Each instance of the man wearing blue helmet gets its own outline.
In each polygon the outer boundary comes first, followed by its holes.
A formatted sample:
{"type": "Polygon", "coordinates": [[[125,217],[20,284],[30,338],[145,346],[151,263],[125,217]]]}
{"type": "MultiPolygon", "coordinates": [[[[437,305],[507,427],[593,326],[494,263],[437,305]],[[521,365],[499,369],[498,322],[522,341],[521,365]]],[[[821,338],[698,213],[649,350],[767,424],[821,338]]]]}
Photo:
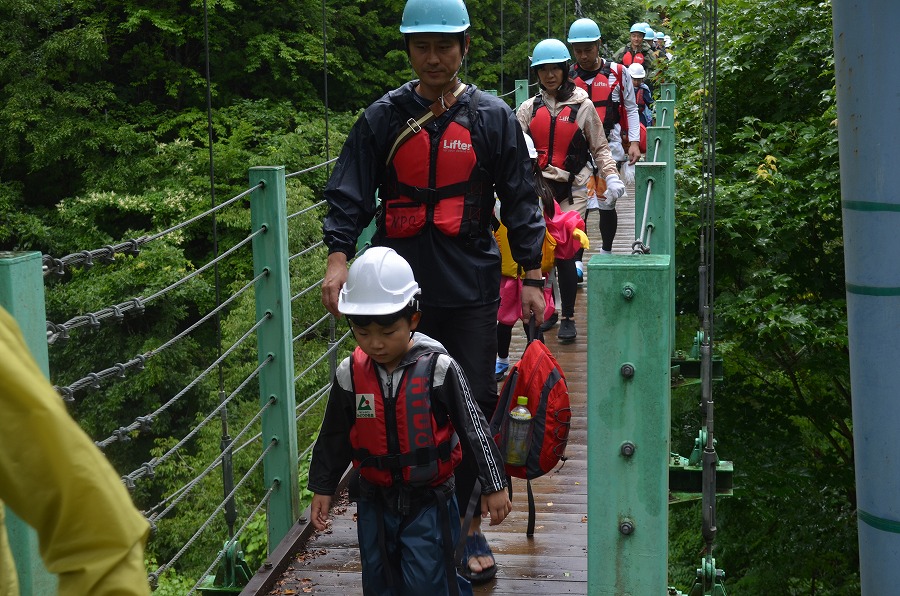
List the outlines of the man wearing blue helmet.
{"type": "MultiPolygon", "coordinates": [[[[323,195],[330,207],[323,223],[324,242],[330,251],[322,293],[323,305],[337,317],[339,292],[347,277],[347,262],[354,256],[361,231],[375,218],[377,229],[372,244],[391,247],[409,263],[422,290],[420,331],[440,342],[463,368],[471,395],[489,421],[497,404],[497,388],[494,369],[497,345],[496,320],[500,288],[500,254],[491,229],[495,191],[501,202],[501,217],[508,227],[512,257],[526,270],[522,298],[523,318],[542,323],[544,310],[541,251],[545,231],[524,137],[510,108],[500,99],[461,82],[457,76],[469,46],[469,15],[462,0],[407,0],[400,27],[411,66],[418,78],[388,93],[368,107],[351,130],[323,195]]],[[[462,572],[475,581],[487,581],[497,572],[493,557],[481,532],[477,515],[468,530],[467,555],[462,572]]],[[[483,496],[506,486],[501,469],[497,476],[480,476],[471,454],[464,449],[462,464],[456,469],[457,497],[463,510],[478,478],[483,496]]]]}
{"type": "Polygon", "coordinates": [[[630,41],[617,52],[614,57],[614,61],[621,63],[627,67],[634,63],[641,63],[647,74],[648,79],[654,75],[656,66],[655,61],[655,54],[651,51],[651,47],[648,40],[645,39],[647,32],[650,28],[648,24],[642,22],[633,24],[630,30],[630,41]]]}

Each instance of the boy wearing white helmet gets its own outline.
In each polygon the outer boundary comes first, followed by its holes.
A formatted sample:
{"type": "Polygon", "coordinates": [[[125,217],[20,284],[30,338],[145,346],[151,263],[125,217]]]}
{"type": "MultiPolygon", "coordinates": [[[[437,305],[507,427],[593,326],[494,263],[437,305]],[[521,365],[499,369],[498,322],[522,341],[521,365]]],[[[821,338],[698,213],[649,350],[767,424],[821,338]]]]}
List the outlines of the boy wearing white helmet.
{"type": "MultiPolygon", "coordinates": [[[[488,420],[492,415],[498,399],[494,368],[496,353],[496,319],[500,288],[500,255],[490,228],[495,195],[500,198],[504,221],[509,225],[511,251],[527,273],[521,300],[522,315],[542,323],[544,308],[540,264],[545,227],[539,211],[524,140],[513,113],[505,101],[458,79],[470,42],[470,19],[464,0],[407,0],[399,27],[415,78],[372,103],[353,125],[323,195],[329,206],[323,225],[323,241],[329,253],[321,300],[330,313],[339,316],[338,297],[362,230],[374,219],[377,226],[371,243],[393,248],[409,263],[422,289],[420,330],[439,341],[464,369],[473,398],[488,420]]],[[[466,573],[474,581],[489,581],[496,573],[495,560],[480,530],[481,517],[474,517],[467,532],[477,544],[466,573]]],[[[478,469],[466,452],[456,474],[458,502],[468,503],[478,469]]]]}
{"type": "Polygon", "coordinates": [[[654,101],[649,87],[644,83],[645,75],[645,69],[640,64],[634,63],[628,67],[628,69],[633,83],[635,99],[637,105],[641,123],[646,127],[652,126],[653,121],[652,106],[654,101]]]}
{"type": "Polygon", "coordinates": [[[461,461],[463,448],[474,456],[483,488],[482,516],[490,516],[491,526],[501,523],[511,509],[503,463],[481,411],[473,403],[462,369],[438,341],[415,331],[422,316],[418,308],[419,286],[408,263],[393,248],[371,247],[352,263],[338,300],[338,308],[348,321],[359,346],[343,361],[337,369],[319,436],[313,449],[308,488],[314,493],[310,517],[316,530],[326,530],[331,500],[343,473],[350,461],[359,472],[357,521],[364,594],[472,594],[470,582],[457,574],[454,547],[460,534],[459,510],[454,493],[454,470],[461,461]]]}

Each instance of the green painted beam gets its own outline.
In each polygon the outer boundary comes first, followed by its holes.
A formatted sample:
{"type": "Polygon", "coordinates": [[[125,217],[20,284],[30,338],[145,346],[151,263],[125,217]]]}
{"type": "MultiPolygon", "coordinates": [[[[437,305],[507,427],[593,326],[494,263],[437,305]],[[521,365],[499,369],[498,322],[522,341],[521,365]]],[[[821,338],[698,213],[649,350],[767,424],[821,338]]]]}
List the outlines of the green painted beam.
{"type": "MultiPolygon", "coordinates": [[[[45,300],[41,252],[0,252],[0,303],[16,320],[33,357],[45,375],[49,376],[49,363],[46,324],[45,300]]],[[[10,510],[6,508],[6,529],[16,566],[21,596],[47,596],[56,594],[58,583],[56,576],[47,571],[39,554],[39,544],[36,532],[10,510]]]]}
{"type": "Polygon", "coordinates": [[[673,310],[672,257],[664,254],[596,256],[589,261],[588,310],[588,491],[588,594],[602,596],[665,594],[667,589],[668,521],[668,485],[670,442],[670,363],[673,310]],[[603,341],[614,336],[615,342],[603,341]]]}
{"type": "Polygon", "coordinates": [[[265,489],[278,482],[268,504],[269,551],[273,550],[288,533],[299,515],[299,505],[293,349],[286,202],[285,172],[283,166],[250,168],[249,180],[251,188],[262,182],[262,188],[251,195],[251,223],[253,232],[266,227],[265,233],[258,234],[252,239],[254,274],[269,273],[256,284],[256,319],[270,318],[258,328],[257,339],[260,364],[271,356],[272,361],[262,369],[259,378],[261,407],[274,400],[262,416],[262,448],[267,449],[276,442],[264,459],[265,489]]]}
{"type": "Polygon", "coordinates": [[[528,87],[528,83],[527,79],[517,79],[515,82],[515,103],[516,107],[520,106],[524,101],[528,99],[529,95],[528,87]]]}

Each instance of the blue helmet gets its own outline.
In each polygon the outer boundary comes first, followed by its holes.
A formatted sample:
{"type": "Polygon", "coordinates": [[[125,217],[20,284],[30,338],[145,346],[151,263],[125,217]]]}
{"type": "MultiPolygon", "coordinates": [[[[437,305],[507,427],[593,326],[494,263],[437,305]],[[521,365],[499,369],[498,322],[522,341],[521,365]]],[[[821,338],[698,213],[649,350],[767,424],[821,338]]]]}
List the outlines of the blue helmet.
{"type": "Polygon", "coordinates": [[[649,25],[648,24],[645,28],[645,39],[649,41],[655,39],[655,33],[649,25]]]}
{"type": "Polygon", "coordinates": [[[571,56],[568,49],[564,43],[557,39],[546,39],[541,41],[535,46],[531,60],[531,67],[536,67],[546,64],[567,63],[571,61],[571,56]]]}
{"type": "Polygon", "coordinates": [[[466,31],[470,25],[470,21],[466,6],[462,0],[408,0],[405,6],[400,27],[400,32],[405,34],[418,33],[460,33],[466,31]]]}
{"type": "Polygon", "coordinates": [[[599,27],[594,20],[586,18],[581,18],[572,23],[570,28],[567,41],[570,43],[591,42],[598,41],[601,37],[601,32],[599,27]]]}
{"type": "Polygon", "coordinates": [[[657,40],[662,39],[663,39],[667,36],[661,31],[656,31],[655,33],[655,37],[657,40]]]}
{"type": "Polygon", "coordinates": [[[634,23],[630,29],[631,33],[637,32],[646,35],[646,29],[649,25],[646,23],[641,22],[641,23],[634,23]]]}

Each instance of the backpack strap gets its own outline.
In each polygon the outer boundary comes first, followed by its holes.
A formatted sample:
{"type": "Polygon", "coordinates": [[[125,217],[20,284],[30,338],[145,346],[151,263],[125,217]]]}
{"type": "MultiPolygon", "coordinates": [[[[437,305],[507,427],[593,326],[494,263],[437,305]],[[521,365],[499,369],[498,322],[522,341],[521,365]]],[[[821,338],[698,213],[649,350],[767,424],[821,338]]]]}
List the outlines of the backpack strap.
{"type": "Polygon", "coordinates": [[[418,133],[423,127],[442,114],[455,104],[458,98],[465,90],[468,86],[459,81],[457,87],[450,93],[449,98],[446,93],[431,104],[426,112],[417,118],[409,118],[406,122],[406,127],[401,130],[390,150],[387,157],[385,164],[389,165],[400,146],[414,134],[418,133]]]}
{"type": "Polygon", "coordinates": [[[532,485],[531,480],[527,479],[528,510],[528,520],[526,532],[526,537],[533,537],[535,528],[536,516],[536,510],[532,485]]]}
{"type": "Polygon", "coordinates": [[[476,479],[468,502],[466,508],[460,534],[459,539],[456,545],[454,557],[456,561],[462,561],[462,565],[467,565],[468,561],[463,561],[467,536],[469,527],[474,516],[475,508],[479,504],[481,495],[481,485],[480,480],[476,479]]]}

